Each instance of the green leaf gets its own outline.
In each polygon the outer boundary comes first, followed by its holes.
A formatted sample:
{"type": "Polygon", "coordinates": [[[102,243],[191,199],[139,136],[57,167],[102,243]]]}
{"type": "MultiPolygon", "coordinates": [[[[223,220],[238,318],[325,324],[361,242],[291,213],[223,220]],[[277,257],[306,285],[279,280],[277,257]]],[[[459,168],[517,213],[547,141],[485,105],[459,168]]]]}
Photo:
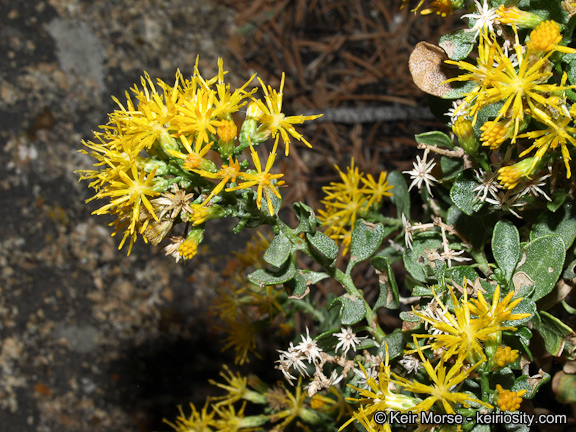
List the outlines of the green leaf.
{"type": "Polygon", "coordinates": [[[465,241],[471,245],[473,250],[479,251],[483,250],[489,234],[489,229],[494,226],[498,219],[495,213],[481,217],[475,216],[468,216],[453,204],[448,210],[446,219],[446,223],[453,226],[458,231],[465,241]],[[471,226],[479,228],[477,229],[470,229],[471,226]]]}
{"type": "Polygon", "coordinates": [[[433,131],[427,132],[421,134],[415,135],[415,139],[418,144],[426,144],[432,146],[442,147],[450,149],[454,149],[454,145],[452,141],[449,136],[442,132],[438,131],[433,131]]]}
{"type": "Polygon", "coordinates": [[[515,380],[515,374],[509,367],[505,367],[497,371],[492,373],[490,380],[491,388],[495,388],[497,384],[500,384],[503,388],[507,389],[511,387],[515,380]]]}
{"type": "Polygon", "coordinates": [[[572,202],[567,202],[555,212],[551,212],[545,211],[537,218],[530,232],[530,239],[533,240],[546,235],[552,234],[556,234],[560,236],[564,242],[566,250],[572,245],[576,237],[576,206],[574,206],[572,202]]]}
{"type": "Polygon", "coordinates": [[[405,179],[402,174],[397,171],[393,171],[388,174],[387,179],[388,183],[393,186],[391,200],[394,205],[395,205],[397,213],[397,218],[401,219],[402,214],[405,214],[408,219],[410,215],[410,197],[405,179]]]}
{"type": "Polygon", "coordinates": [[[397,284],[388,259],[380,256],[375,256],[370,261],[372,265],[376,270],[379,280],[379,286],[380,292],[377,300],[373,307],[374,312],[381,307],[385,307],[391,309],[399,309],[399,297],[397,284]]]}
{"type": "Polygon", "coordinates": [[[482,107],[478,113],[477,120],[473,127],[476,136],[481,136],[482,132],[480,129],[485,122],[489,120],[497,117],[499,110],[503,107],[503,102],[499,102],[495,103],[482,107]]]}
{"type": "Polygon", "coordinates": [[[279,268],[283,265],[290,256],[291,248],[291,244],[290,240],[286,237],[284,233],[279,232],[274,238],[265,252],[263,257],[264,261],[273,266],[279,268]]]}
{"type": "Polygon", "coordinates": [[[523,264],[518,268],[516,273],[523,272],[534,282],[534,291],[532,295],[532,300],[535,301],[545,296],[551,292],[561,273],[565,258],[565,244],[561,237],[556,235],[547,235],[536,239],[532,241],[524,248],[525,260],[523,264]]]}
{"type": "Polygon", "coordinates": [[[366,313],[366,310],[363,301],[348,294],[345,294],[334,299],[329,306],[329,310],[338,304],[340,307],[339,314],[339,318],[342,325],[352,325],[357,323],[363,319],[366,313]]]}
{"type": "Polygon", "coordinates": [[[421,318],[416,315],[415,315],[413,311],[401,311],[399,315],[400,319],[402,319],[402,321],[409,322],[418,322],[422,321],[421,318]]]}
{"type": "MultiPolygon", "coordinates": [[[[530,340],[532,336],[532,332],[526,327],[520,326],[522,327],[518,327],[516,331],[503,331],[503,342],[510,347],[526,354],[529,360],[533,362],[533,357],[531,352],[529,348],[530,340]]],[[[509,365],[512,369],[521,370],[520,361],[520,356],[517,360],[509,365]]]]}
{"type": "Polygon", "coordinates": [[[384,226],[381,224],[372,224],[360,219],[356,221],[352,234],[350,248],[350,259],[347,270],[347,274],[354,265],[368,258],[375,253],[380,246],[382,242],[385,232],[384,226]]]}
{"type": "Polygon", "coordinates": [[[564,350],[565,342],[565,338],[573,332],[571,328],[554,316],[544,311],[540,311],[539,315],[542,322],[532,321],[536,323],[535,327],[540,334],[544,342],[547,351],[554,356],[560,356],[564,350]]]}
{"type": "Polygon", "coordinates": [[[378,355],[380,355],[384,359],[386,354],[385,346],[388,345],[388,351],[389,359],[391,360],[402,355],[405,348],[406,342],[404,335],[401,329],[395,329],[394,331],[385,336],[378,351],[378,355]]]}
{"type": "Polygon", "coordinates": [[[555,212],[564,204],[566,197],[566,193],[565,189],[560,189],[555,193],[551,196],[552,201],[547,203],[547,207],[551,212],[555,212]]]}
{"type": "Polygon", "coordinates": [[[404,264],[406,269],[412,277],[418,281],[423,283],[428,281],[428,270],[431,270],[428,259],[426,255],[426,250],[432,251],[438,249],[441,245],[441,241],[436,238],[422,238],[422,234],[414,237],[412,245],[412,249],[406,248],[404,251],[404,264]]]}
{"type": "Polygon", "coordinates": [[[451,82],[451,88],[445,93],[442,96],[443,99],[457,99],[465,96],[476,88],[477,84],[473,81],[457,81],[455,82],[451,82]]]}
{"type": "Polygon", "coordinates": [[[300,274],[296,273],[293,278],[288,281],[284,283],[284,287],[290,299],[302,300],[310,291],[309,287],[304,277],[300,274]]]}
{"type": "Polygon", "coordinates": [[[518,231],[512,222],[504,219],[498,222],[494,229],[492,239],[492,251],[497,264],[504,271],[507,282],[511,279],[513,272],[522,256],[522,252],[520,246],[520,239],[518,231]]]}
{"type": "Polygon", "coordinates": [[[433,297],[433,295],[432,290],[428,287],[417,286],[412,290],[412,294],[413,296],[426,297],[433,297]]]}
{"type": "Polygon", "coordinates": [[[516,392],[522,390],[526,390],[526,392],[521,398],[528,399],[532,399],[536,394],[542,385],[546,383],[550,380],[550,375],[547,373],[542,371],[544,375],[535,375],[531,377],[526,375],[522,375],[516,379],[511,389],[509,390],[516,392]]]}
{"type": "Polygon", "coordinates": [[[474,32],[466,31],[459,29],[446,34],[440,37],[439,42],[439,46],[445,50],[451,60],[457,61],[465,59],[470,53],[475,45],[474,40],[474,32]]]}
{"type": "Polygon", "coordinates": [[[463,169],[464,165],[462,159],[458,159],[445,156],[442,156],[440,160],[440,165],[442,170],[443,176],[443,180],[450,180],[457,176],[463,169]]]}
{"type": "Polygon", "coordinates": [[[253,283],[260,286],[282,284],[292,279],[296,273],[296,268],[290,259],[281,268],[276,270],[270,269],[259,269],[248,275],[248,280],[253,283]]]}
{"type": "Polygon", "coordinates": [[[322,255],[324,257],[331,261],[335,260],[338,254],[338,247],[335,242],[335,241],[320,231],[316,231],[315,233],[306,233],[306,237],[307,239],[313,247],[315,251],[322,255]]]}
{"type": "Polygon", "coordinates": [[[316,272],[308,270],[297,270],[294,278],[284,283],[284,286],[290,298],[300,300],[304,298],[310,292],[309,286],[314,284],[328,277],[328,274],[321,272],[316,272]]]}
{"type": "Polygon", "coordinates": [[[298,202],[293,205],[294,212],[297,218],[300,223],[298,227],[296,228],[296,232],[302,232],[313,233],[322,226],[321,222],[316,216],[312,208],[302,202],[298,202]]]}
{"type": "Polygon", "coordinates": [[[478,277],[479,277],[477,273],[472,267],[464,265],[448,268],[446,272],[446,277],[450,279],[454,282],[461,286],[465,278],[469,284],[474,283],[478,277]]]}
{"type": "Polygon", "coordinates": [[[473,190],[479,185],[474,177],[472,169],[468,169],[458,175],[450,191],[450,197],[455,205],[464,213],[470,216],[477,212],[482,207],[484,203],[475,199],[477,192],[473,190]]]}

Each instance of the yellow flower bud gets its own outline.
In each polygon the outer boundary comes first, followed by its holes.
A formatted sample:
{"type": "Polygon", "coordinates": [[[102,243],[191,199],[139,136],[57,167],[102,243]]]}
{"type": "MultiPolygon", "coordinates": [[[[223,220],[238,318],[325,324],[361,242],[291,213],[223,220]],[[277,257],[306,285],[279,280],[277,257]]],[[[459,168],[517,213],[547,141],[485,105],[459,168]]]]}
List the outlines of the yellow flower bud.
{"type": "Polygon", "coordinates": [[[513,129],[510,121],[501,121],[497,122],[491,121],[487,121],[479,128],[482,132],[480,139],[483,146],[488,146],[491,150],[495,150],[499,148],[505,140],[509,139],[513,134],[513,129]]]}
{"type": "Polygon", "coordinates": [[[499,20],[501,24],[515,25],[519,27],[526,28],[535,28],[542,22],[542,18],[535,14],[521,10],[515,6],[509,7],[505,7],[504,5],[500,5],[496,11],[497,15],[499,16],[499,20]]]}
{"type": "Polygon", "coordinates": [[[521,396],[523,396],[526,392],[526,390],[521,390],[517,392],[513,392],[509,390],[504,390],[500,384],[496,384],[496,388],[499,394],[497,404],[501,411],[505,411],[514,412],[519,409],[521,404],[523,400],[521,396]]]}
{"type": "Polygon", "coordinates": [[[504,367],[509,364],[514,362],[519,356],[518,350],[513,350],[508,346],[505,347],[499,346],[496,351],[494,358],[495,363],[500,367],[504,367]]]}
{"type": "Polygon", "coordinates": [[[554,50],[556,45],[562,40],[562,36],[560,33],[560,25],[554,21],[547,20],[539,24],[530,34],[530,39],[527,43],[527,47],[534,52],[543,52],[545,53],[554,50]]]}
{"type": "Polygon", "coordinates": [[[218,136],[220,139],[221,143],[228,143],[232,141],[236,138],[237,132],[237,128],[235,123],[231,120],[223,120],[221,125],[218,127],[217,132],[218,136]]]}
{"type": "Polygon", "coordinates": [[[458,138],[460,145],[468,155],[475,156],[478,150],[479,144],[473,129],[472,122],[464,117],[458,117],[455,121],[452,129],[454,133],[458,138]]]}
{"type": "Polygon", "coordinates": [[[528,177],[531,173],[532,169],[536,162],[534,157],[530,157],[523,160],[522,161],[510,166],[501,167],[498,171],[498,179],[501,183],[506,189],[514,189],[518,184],[522,178],[528,177]]]}

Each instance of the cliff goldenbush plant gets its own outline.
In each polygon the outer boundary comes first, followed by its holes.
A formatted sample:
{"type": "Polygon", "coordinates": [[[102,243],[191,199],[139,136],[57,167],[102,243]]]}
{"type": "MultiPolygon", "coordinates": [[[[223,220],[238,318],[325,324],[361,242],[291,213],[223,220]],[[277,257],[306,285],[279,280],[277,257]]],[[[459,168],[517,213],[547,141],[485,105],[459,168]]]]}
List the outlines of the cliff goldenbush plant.
{"type": "MultiPolygon", "coordinates": [[[[571,47],[576,18],[576,2],[494,1],[434,0],[427,6],[421,0],[413,10],[445,16],[463,8],[467,28],[443,35],[438,47],[424,42],[417,47],[410,63],[415,82],[428,93],[431,110],[446,123],[447,131],[428,132],[415,136],[422,153],[409,171],[365,174],[352,161],[348,167],[336,167],[341,179],[324,187],[323,209],[314,209],[299,201],[291,206],[299,225],[291,228],[279,216],[284,182],[275,165],[281,145],[288,159],[292,138],[312,147],[296,127],[319,116],[285,115],[282,106],[284,75],[277,90],[258,80],[261,86],[248,90],[255,77],[232,91],[220,60],[217,77],[203,78],[197,67],[189,80],[178,72],[173,86],[145,76],[111,115],[83,151],[96,159],[94,169],[79,172],[104,204],[93,213],[115,215],[113,235],[120,233],[129,253],[138,237],[155,245],[166,242],[165,252],[179,261],[194,258],[214,219],[232,218],[237,221],[234,232],[266,225],[272,227],[272,236],[256,235],[243,253],[236,254],[227,268],[230,283],[220,288],[212,311],[225,334],[223,349],[234,349],[237,365],[247,364],[260,350],[255,335],[269,327],[290,342],[278,352],[275,365],[285,380],[273,385],[225,366],[218,381],[212,381],[225,395],[209,398],[203,407],[180,408],[180,417],[166,423],[178,432],[281,430],[437,431],[529,431],[532,426],[566,422],[566,415],[536,411],[530,402],[555,373],[543,359],[549,355],[562,362],[574,360],[576,336],[567,322],[576,310],[566,302],[576,280],[576,209],[572,173],[576,142],[576,49],[571,47]],[[378,316],[379,309],[400,317],[403,326],[385,333],[378,316]],[[310,297],[320,281],[333,281],[342,291],[310,297]],[[374,276],[377,293],[364,292],[357,287],[366,274],[374,276]],[[400,287],[392,268],[405,268],[400,287]],[[434,68],[418,68],[419,61],[438,65],[434,68]]],[[[563,402],[576,402],[572,392],[556,394],[563,402]]]]}

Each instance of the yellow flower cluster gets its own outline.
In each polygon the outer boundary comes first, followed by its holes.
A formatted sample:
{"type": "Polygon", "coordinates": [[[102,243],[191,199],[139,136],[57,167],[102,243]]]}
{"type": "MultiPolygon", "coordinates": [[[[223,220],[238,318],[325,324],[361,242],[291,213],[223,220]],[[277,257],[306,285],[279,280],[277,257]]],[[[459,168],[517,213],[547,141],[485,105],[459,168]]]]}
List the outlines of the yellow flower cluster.
{"type": "MultiPolygon", "coordinates": [[[[311,146],[293,126],[319,116],[286,116],[282,113],[283,75],[279,93],[260,81],[264,94],[263,100],[253,98],[257,88],[247,90],[254,76],[238,89],[231,91],[230,85],[225,83],[222,59],[218,60],[218,75],[210,79],[203,78],[198,70],[198,60],[191,80],[184,79],[178,71],[174,85],[169,85],[160,80],[155,84],[147,73],[141,80],[141,88],[134,86],[126,96],[125,104],[114,98],[119,108],[109,115],[109,122],[101,127],[102,131],[94,133],[96,140],[82,143],[89,149],[83,152],[96,159],[95,169],[81,170],[81,179],[91,179],[90,187],[97,192],[91,199],[107,199],[107,203],[95,210],[94,214],[111,214],[116,216],[114,234],[123,231],[124,235],[119,248],[129,239],[129,253],[139,233],[147,241],[158,244],[172,229],[175,222],[192,222],[194,226],[201,225],[207,220],[230,215],[230,210],[215,204],[221,200],[212,200],[221,193],[255,188],[256,193],[253,200],[259,210],[264,197],[270,215],[274,214],[271,196],[281,197],[277,187],[284,183],[277,180],[283,174],[270,174],[281,135],[287,153],[291,136],[311,146]],[[264,168],[254,147],[265,141],[270,136],[275,138],[273,149],[264,168]],[[248,103],[252,106],[239,137],[234,114],[248,103]],[[248,169],[249,161],[239,161],[243,148],[251,148],[250,153],[255,170],[248,169]],[[222,162],[219,167],[215,161],[219,153],[222,162]]],[[[189,240],[186,236],[174,237],[167,251],[177,258],[190,259],[196,253],[199,236],[189,240]]]]}
{"type": "Polygon", "coordinates": [[[526,392],[526,390],[522,390],[515,392],[508,390],[504,390],[501,385],[497,384],[496,388],[499,394],[497,401],[497,404],[501,411],[505,411],[514,412],[520,409],[521,404],[523,400],[522,397],[526,392]]]}
{"type": "Polygon", "coordinates": [[[513,45],[514,55],[509,55],[504,45],[500,45],[495,33],[486,30],[480,34],[479,54],[475,65],[466,61],[446,61],[468,72],[447,81],[468,81],[477,85],[466,95],[458,113],[470,116],[474,125],[482,108],[498,103],[502,104],[494,120],[486,121],[480,128],[482,145],[497,151],[508,139],[512,145],[522,138],[532,140],[527,149],[520,152],[520,158],[536,150],[529,166],[520,169],[502,168],[500,173],[503,186],[508,189],[515,188],[523,178],[530,178],[541,166],[540,162],[548,151],[560,148],[569,179],[571,175],[568,142],[576,147],[576,140],[573,136],[576,130],[572,124],[573,112],[566,107],[566,91],[573,89],[576,85],[566,85],[567,76],[564,72],[560,79],[560,84],[552,82],[553,74],[553,64],[549,58],[555,53],[576,53],[575,49],[559,45],[562,40],[560,25],[553,21],[542,21],[540,17],[513,7],[500,6],[497,10],[500,23],[512,25],[515,41],[513,45]],[[517,26],[533,28],[524,46],[520,44],[517,26]],[[520,134],[521,130],[526,128],[533,119],[536,130],[520,134]]]}
{"type": "Polygon", "coordinates": [[[490,404],[484,402],[467,393],[454,391],[454,388],[467,379],[482,362],[477,363],[471,367],[465,367],[463,363],[458,361],[448,367],[442,358],[433,368],[430,360],[426,359],[418,346],[417,351],[422,361],[422,365],[431,384],[424,384],[420,382],[407,379],[391,372],[389,362],[388,345],[385,346],[386,354],[385,361],[381,365],[377,378],[371,376],[360,363],[360,366],[366,378],[366,384],[365,388],[348,385],[359,393],[360,398],[346,398],[352,402],[356,402],[360,405],[348,421],[341,426],[340,431],[355,420],[361,424],[368,430],[381,430],[390,432],[391,428],[388,421],[381,426],[376,423],[373,414],[378,411],[393,411],[417,413],[426,412],[434,407],[446,413],[454,414],[456,403],[468,408],[472,402],[488,408],[493,408],[490,404]],[[410,396],[404,392],[410,392],[416,395],[428,395],[423,398],[410,396]]]}
{"type": "Polygon", "coordinates": [[[442,358],[448,360],[455,355],[460,362],[469,357],[474,362],[487,360],[484,352],[483,343],[489,340],[494,340],[502,330],[517,330],[513,327],[501,325],[506,321],[513,321],[522,319],[531,315],[525,313],[519,314],[512,314],[512,310],[522,299],[518,298],[512,301],[513,291],[500,301],[500,286],[495,289],[491,306],[486,300],[481,291],[477,292],[478,299],[469,299],[465,282],[462,295],[458,300],[451,286],[449,287],[450,295],[455,310],[452,314],[433,290],[434,297],[440,308],[437,312],[423,311],[414,311],[415,315],[419,317],[425,322],[433,326],[436,331],[432,334],[417,334],[413,336],[418,339],[433,339],[429,346],[435,350],[442,350],[442,358]]]}
{"type": "Polygon", "coordinates": [[[382,201],[383,197],[393,195],[389,192],[393,187],[387,183],[387,172],[381,172],[377,181],[371,174],[366,174],[354,166],[354,158],[347,170],[344,174],[338,166],[334,166],[339,172],[342,182],[332,182],[329,186],[323,187],[325,196],[321,203],[325,206],[325,210],[318,210],[319,218],[326,227],[325,233],[333,239],[341,242],[344,247],[344,255],[347,251],[351,240],[352,229],[357,219],[366,216],[370,210],[382,201]]]}
{"type": "Polygon", "coordinates": [[[518,350],[513,350],[508,346],[505,347],[499,346],[495,354],[494,359],[495,363],[500,367],[504,367],[513,362],[516,361],[519,356],[518,350]]]}

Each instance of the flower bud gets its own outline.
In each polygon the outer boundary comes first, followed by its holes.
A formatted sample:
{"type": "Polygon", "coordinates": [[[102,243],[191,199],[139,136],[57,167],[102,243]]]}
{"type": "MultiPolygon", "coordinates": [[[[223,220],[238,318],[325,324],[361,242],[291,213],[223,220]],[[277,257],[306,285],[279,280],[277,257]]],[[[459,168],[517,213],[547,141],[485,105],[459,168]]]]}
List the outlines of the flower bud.
{"type": "Polygon", "coordinates": [[[534,157],[529,157],[513,165],[502,167],[498,170],[498,179],[505,189],[514,189],[522,179],[528,177],[532,173],[537,171],[540,167],[537,167],[539,160],[534,157]]]}
{"type": "Polygon", "coordinates": [[[478,154],[479,142],[477,139],[473,129],[472,122],[464,117],[458,117],[455,122],[453,128],[453,132],[458,138],[460,145],[465,152],[467,154],[474,157],[478,154]]]}
{"type": "Polygon", "coordinates": [[[515,25],[522,28],[536,28],[543,20],[540,16],[526,11],[521,10],[515,6],[509,7],[505,7],[504,5],[500,5],[496,11],[496,13],[499,17],[499,20],[501,24],[515,25]]]}

